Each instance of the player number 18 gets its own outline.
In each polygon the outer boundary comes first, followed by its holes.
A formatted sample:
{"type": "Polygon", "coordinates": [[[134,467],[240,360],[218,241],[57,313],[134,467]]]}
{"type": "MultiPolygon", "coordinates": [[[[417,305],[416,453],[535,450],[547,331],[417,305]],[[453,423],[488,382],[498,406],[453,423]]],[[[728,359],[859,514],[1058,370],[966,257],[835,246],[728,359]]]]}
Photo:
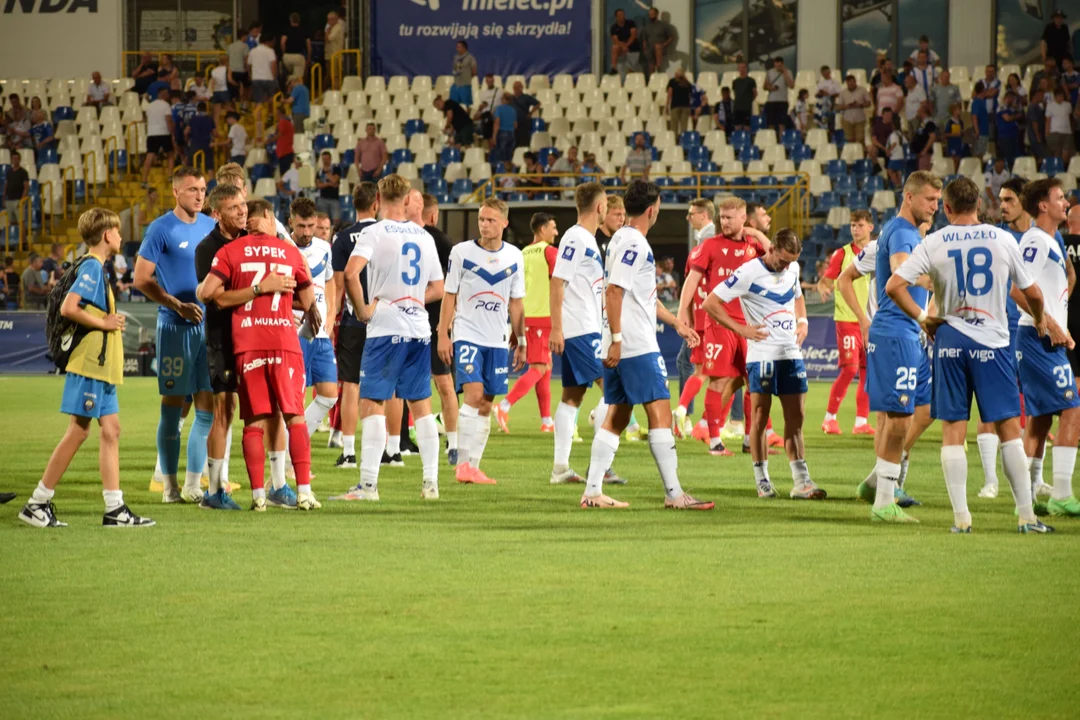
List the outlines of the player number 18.
{"type": "Polygon", "coordinates": [[[947,254],[954,262],[956,271],[957,283],[957,288],[959,295],[983,296],[989,293],[993,285],[993,276],[991,272],[992,258],[991,251],[983,247],[975,247],[968,250],[966,261],[967,269],[965,273],[965,263],[960,249],[950,250],[947,254]]]}

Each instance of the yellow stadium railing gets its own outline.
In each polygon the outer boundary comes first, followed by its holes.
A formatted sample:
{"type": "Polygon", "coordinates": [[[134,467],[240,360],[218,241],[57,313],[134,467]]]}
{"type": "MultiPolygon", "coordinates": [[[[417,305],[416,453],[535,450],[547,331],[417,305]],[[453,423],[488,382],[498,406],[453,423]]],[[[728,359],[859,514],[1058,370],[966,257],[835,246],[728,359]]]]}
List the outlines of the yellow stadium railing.
{"type": "Polygon", "coordinates": [[[0,210],[0,227],[2,227],[2,232],[3,246],[6,252],[10,239],[10,226],[11,224],[7,210],[0,210]]]}
{"type": "MultiPolygon", "coordinates": [[[[91,150],[83,156],[84,174],[85,176],[85,169],[88,164],[87,158],[91,158],[89,162],[90,171],[94,201],[96,204],[99,193],[98,188],[98,184],[96,156],[96,151],[91,150]]],[[[91,190],[89,186],[86,191],[86,200],[90,200],[91,190]]]]}
{"type": "Polygon", "coordinates": [[[341,83],[344,76],[344,60],[346,56],[355,56],[355,60],[357,73],[359,73],[361,58],[359,49],[346,49],[336,52],[330,59],[330,74],[331,86],[334,90],[340,88],[341,83]]]}
{"type": "Polygon", "coordinates": [[[270,123],[276,126],[279,108],[283,106],[285,97],[283,93],[277,92],[273,97],[271,103],[271,112],[270,123]]]}
{"type": "Polygon", "coordinates": [[[118,167],[116,167],[118,160],[115,153],[118,151],[119,143],[115,136],[111,136],[105,140],[103,150],[105,159],[106,173],[106,187],[111,186],[112,178],[112,174],[118,174],[118,167]],[[110,153],[110,145],[113,149],[110,153]]]}
{"type": "Polygon", "coordinates": [[[128,158],[127,167],[127,175],[130,176],[136,174],[135,165],[135,159],[139,154],[138,130],[139,120],[128,124],[125,130],[125,141],[128,158]]]}
{"type": "Polygon", "coordinates": [[[75,169],[71,165],[60,169],[62,184],[62,214],[65,221],[69,218],[69,211],[73,202],[75,175],[75,169]]]}
{"type": "Polygon", "coordinates": [[[197,150],[192,157],[192,164],[197,169],[205,176],[206,172],[206,154],[204,150],[197,150]]]}
{"type": "Polygon", "coordinates": [[[28,196],[20,200],[17,208],[19,228],[20,250],[25,251],[29,249],[29,241],[32,210],[32,199],[28,196]]]}
{"type": "Polygon", "coordinates": [[[324,82],[323,77],[323,68],[322,64],[313,64],[310,68],[310,80],[311,84],[310,91],[310,99],[312,104],[321,102],[324,82]]]}
{"type": "Polygon", "coordinates": [[[51,235],[54,233],[53,206],[54,200],[53,185],[52,181],[45,180],[39,183],[42,194],[41,210],[42,216],[42,229],[46,234],[51,235]],[[44,202],[47,197],[48,203],[44,202]],[[48,192],[46,194],[46,187],[48,192]],[[48,228],[46,231],[46,224],[48,228]]]}

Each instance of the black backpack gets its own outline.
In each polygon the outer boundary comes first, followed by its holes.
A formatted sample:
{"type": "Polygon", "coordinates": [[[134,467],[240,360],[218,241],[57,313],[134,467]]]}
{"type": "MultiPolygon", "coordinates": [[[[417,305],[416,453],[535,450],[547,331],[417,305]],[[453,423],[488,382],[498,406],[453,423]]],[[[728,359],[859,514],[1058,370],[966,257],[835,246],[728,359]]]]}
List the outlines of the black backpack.
{"type": "MultiPolygon", "coordinates": [[[[90,256],[86,255],[71,265],[50,292],[47,300],[46,335],[48,346],[48,356],[60,371],[64,371],[72,352],[91,329],[77,323],[62,316],[61,309],[67,295],[77,280],[81,266],[90,256]]],[[[104,365],[108,334],[106,334],[99,361],[104,365]]]]}

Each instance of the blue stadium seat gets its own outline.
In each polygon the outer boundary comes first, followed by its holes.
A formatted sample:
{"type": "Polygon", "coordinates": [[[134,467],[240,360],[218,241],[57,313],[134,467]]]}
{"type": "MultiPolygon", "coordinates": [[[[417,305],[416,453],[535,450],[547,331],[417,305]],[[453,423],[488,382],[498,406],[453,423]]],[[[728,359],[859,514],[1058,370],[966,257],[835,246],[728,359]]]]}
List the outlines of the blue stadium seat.
{"type": "Polygon", "coordinates": [[[810,240],[817,243],[822,246],[830,246],[834,241],[835,237],[833,229],[828,225],[824,223],[820,223],[813,226],[811,233],[810,240]]]}
{"type": "Polygon", "coordinates": [[[253,185],[260,179],[269,178],[273,178],[274,174],[274,169],[269,163],[260,163],[253,166],[252,167],[249,172],[249,178],[253,185]]]}
{"type": "Polygon", "coordinates": [[[65,120],[74,120],[76,116],[75,110],[69,106],[60,106],[53,109],[53,122],[59,122],[65,120]]]}
{"type": "Polygon", "coordinates": [[[442,177],[425,181],[425,191],[433,195],[446,194],[448,191],[448,184],[442,177]]]}
{"type": "Polygon", "coordinates": [[[453,201],[450,195],[446,193],[441,193],[435,196],[440,205],[449,204],[453,202],[453,201]]]}
{"type": "Polygon", "coordinates": [[[758,202],[758,195],[755,191],[743,189],[745,190],[735,190],[733,194],[747,203],[754,202],[758,202]]]}
{"type": "Polygon", "coordinates": [[[840,199],[838,194],[834,191],[829,191],[821,194],[818,198],[814,208],[813,213],[823,215],[827,214],[829,210],[840,205],[840,199]]]}
{"type": "Polygon", "coordinates": [[[756,184],[760,185],[769,186],[775,186],[779,184],[778,179],[774,176],[758,176],[756,179],[756,184]]]}
{"type": "Polygon", "coordinates": [[[837,159],[828,161],[825,172],[835,184],[838,180],[838,179],[848,174],[848,169],[845,161],[837,159]]]}
{"type": "Polygon", "coordinates": [[[325,149],[331,149],[335,147],[335,140],[332,134],[324,133],[316,136],[313,141],[312,145],[313,151],[316,155],[325,149]]]}
{"type": "Polygon", "coordinates": [[[443,171],[437,163],[427,163],[422,166],[421,173],[421,178],[427,183],[428,183],[436,179],[442,179],[443,171]]]}
{"type": "Polygon", "coordinates": [[[753,115],[750,119],[751,132],[754,133],[767,127],[766,118],[762,115],[753,115]]]}
{"type": "Polygon", "coordinates": [[[1041,171],[1047,175],[1052,177],[1059,173],[1063,172],[1064,168],[1062,159],[1058,157],[1047,157],[1043,162],[1041,171]]]}
{"type": "Polygon", "coordinates": [[[737,130],[732,132],[727,142],[738,152],[741,148],[745,147],[751,144],[752,140],[750,134],[744,130],[737,130]]]}
{"type": "Polygon", "coordinates": [[[849,225],[845,225],[841,227],[840,226],[836,240],[832,247],[842,247],[853,242],[853,236],[849,225]]]}
{"type": "Polygon", "coordinates": [[[7,174],[10,170],[11,166],[8,164],[0,163],[0,181],[2,181],[6,178],[7,174]]]}
{"type": "Polygon", "coordinates": [[[863,180],[862,185],[862,191],[870,193],[885,189],[885,181],[881,176],[875,175],[870,175],[863,180]]]}
{"type": "Polygon", "coordinates": [[[756,146],[750,145],[742,148],[742,149],[738,154],[738,159],[745,164],[752,161],[761,159],[761,150],[756,146]]]}
{"type": "Polygon", "coordinates": [[[109,166],[114,171],[119,170],[123,170],[127,168],[127,151],[122,149],[120,150],[114,150],[109,153],[109,166]]]}
{"type": "Polygon", "coordinates": [[[702,185],[706,187],[721,187],[725,184],[723,178],[717,175],[710,174],[702,177],[702,185]]]}
{"type": "Polygon", "coordinates": [[[619,177],[606,177],[601,180],[601,184],[606,187],[616,187],[620,185],[619,177]]]}
{"type": "Polygon", "coordinates": [[[77,201],[83,201],[86,197],[86,183],[84,179],[76,179],[74,183],[74,196],[77,201]]]}
{"type": "Polygon", "coordinates": [[[645,143],[646,147],[652,147],[652,139],[648,132],[638,131],[630,134],[627,138],[627,144],[631,147],[635,146],[636,139],[635,141],[636,136],[641,135],[645,137],[645,143]]]}
{"type": "Polygon", "coordinates": [[[666,177],[659,177],[653,178],[653,181],[657,186],[662,188],[667,187],[673,187],[674,183],[673,179],[665,176],[666,177]]]}
{"type": "Polygon", "coordinates": [[[543,118],[535,117],[531,119],[530,125],[530,129],[531,133],[544,132],[547,128],[546,124],[543,118]]]}
{"type": "Polygon", "coordinates": [[[356,212],[354,203],[351,195],[344,195],[340,197],[341,218],[344,223],[350,225],[356,222],[356,212]]]}
{"type": "Polygon", "coordinates": [[[54,148],[46,148],[38,151],[37,154],[37,165],[39,166],[49,164],[58,164],[59,160],[57,152],[54,148]]]}
{"type": "Polygon", "coordinates": [[[675,192],[669,191],[661,191],[660,195],[661,203],[666,204],[674,204],[679,202],[678,196],[675,192]]]}
{"type": "Polygon", "coordinates": [[[857,181],[854,175],[841,175],[833,180],[833,190],[834,190],[840,193],[847,193],[855,191],[858,189],[857,181]]]}
{"type": "Polygon", "coordinates": [[[793,185],[797,184],[800,179],[798,175],[787,175],[785,176],[780,176],[777,178],[780,185],[793,185]]]}
{"type": "Polygon", "coordinates": [[[789,155],[790,158],[796,165],[805,160],[813,159],[814,155],[814,152],[812,148],[806,145],[798,145],[790,150],[789,155]]]}
{"type": "Polygon", "coordinates": [[[404,126],[404,135],[408,138],[415,134],[425,133],[426,127],[423,121],[417,118],[413,118],[408,120],[407,120],[404,126]]]}
{"type": "Polygon", "coordinates": [[[743,176],[734,176],[729,179],[729,184],[733,186],[746,186],[754,184],[749,176],[741,175],[743,176]]]}
{"type": "Polygon", "coordinates": [[[690,130],[692,131],[684,131],[679,139],[679,145],[683,147],[686,151],[701,146],[702,140],[701,136],[698,132],[690,130]]]}
{"type": "Polygon", "coordinates": [[[789,152],[794,148],[802,144],[802,135],[798,130],[791,128],[784,130],[782,135],[781,142],[789,152]]]}
{"type": "Polygon", "coordinates": [[[846,143],[846,139],[842,130],[835,130],[833,133],[832,142],[837,146],[838,150],[842,149],[846,143]]]}
{"type": "Polygon", "coordinates": [[[757,193],[757,201],[766,207],[770,207],[778,203],[781,195],[780,190],[762,190],[757,193]]]}
{"type": "Polygon", "coordinates": [[[355,163],[355,149],[350,149],[343,152],[340,157],[340,166],[347,169],[347,168],[355,163]]]}
{"type": "Polygon", "coordinates": [[[474,189],[472,181],[467,178],[459,178],[454,181],[451,190],[451,194],[456,197],[459,197],[460,195],[472,193],[474,189]]]}
{"type": "Polygon", "coordinates": [[[540,149],[537,153],[537,160],[541,166],[546,166],[548,157],[553,151],[557,151],[557,149],[553,147],[545,147],[540,149]]]}
{"type": "Polygon", "coordinates": [[[530,200],[530,196],[524,193],[518,192],[514,192],[509,194],[508,202],[522,202],[530,200]]]}
{"type": "Polygon", "coordinates": [[[412,162],[413,156],[411,152],[406,148],[399,148],[401,149],[394,150],[391,157],[395,166],[405,162],[412,162]]]}
{"type": "Polygon", "coordinates": [[[855,191],[844,194],[844,205],[852,210],[862,209],[863,210],[869,209],[869,203],[870,199],[868,194],[863,192],[855,191]]]}
{"type": "Polygon", "coordinates": [[[711,151],[706,147],[699,145],[697,145],[690,148],[687,148],[685,154],[688,161],[695,164],[711,161],[711,151]]]}
{"type": "Polygon", "coordinates": [[[873,174],[874,170],[874,163],[869,159],[863,158],[865,159],[856,160],[852,166],[852,172],[860,178],[864,178],[873,174]]]}
{"type": "Polygon", "coordinates": [[[459,149],[450,147],[444,147],[440,153],[439,160],[440,163],[444,168],[454,162],[461,162],[461,153],[459,149]]]}
{"type": "Polygon", "coordinates": [[[889,221],[897,216],[899,207],[894,207],[885,209],[880,215],[879,220],[879,227],[882,226],[889,221]]]}
{"type": "Polygon", "coordinates": [[[507,171],[507,166],[506,162],[502,161],[498,161],[493,164],[492,171],[495,174],[505,174],[507,171]]]}

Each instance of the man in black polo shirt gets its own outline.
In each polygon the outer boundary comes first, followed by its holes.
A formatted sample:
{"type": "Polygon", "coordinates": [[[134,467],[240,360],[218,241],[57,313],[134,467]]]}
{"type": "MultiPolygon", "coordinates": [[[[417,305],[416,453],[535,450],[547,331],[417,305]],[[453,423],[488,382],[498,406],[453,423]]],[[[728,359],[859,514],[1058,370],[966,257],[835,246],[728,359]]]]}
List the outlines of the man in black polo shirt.
{"type": "Polygon", "coordinates": [[[608,245],[612,237],[623,225],[625,221],[625,210],[621,196],[608,193],[608,209],[595,235],[601,258],[606,265],[607,260],[606,255],[608,245]]]}
{"type": "Polygon", "coordinates": [[[452,143],[456,146],[467,146],[472,144],[474,124],[466,109],[456,101],[437,96],[434,101],[434,106],[444,114],[445,120],[445,125],[452,129],[453,135],[452,143]]]}
{"type": "Polygon", "coordinates": [[[1071,43],[1069,26],[1065,23],[1066,14],[1058,9],[1052,16],[1052,22],[1046,26],[1042,35],[1040,44],[1042,53],[1042,59],[1044,66],[1048,57],[1054,58],[1060,68],[1063,59],[1067,57],[1071,59],[1071,43]]]}
{"type": "MultiPolygon", "coordinates": [[[[459,405],[451,365],[444,364],[438,355],[436,343],[432,343],[431,352],[431,371],[441,402],[441,420],[446,433],[449,465],[456,466],[458,457],[457,430],[459,405]]],[[[425,230],[433,237],[444,274],[448,271],[449,259],[453,243],[447,234],[437,227],[439,210],[437,198],[429,194],[424,194],[422,219],[425,230]]],[[[426,305],[433,337],[437,337],[437,331],[441,308],[441,299],[426,305]]]]}
{"type": "MultiPolygon", "coordinates": [[[[338,366],[338,379],[342,386],[339,400],[342,452],[336,462],[336,467],[346,469],[356,469],[355,435],[359,414],[359,395],[360,367],[366,336],[366,325],[356,318],[351,302],[345,292],[344,271],[360,234],[366,227],[375,223],[378,210],[377,185],[372,182],[361,182],[354,191],[354,205],[356,213],[356,222],[335,235],[332,243],[331,262],[334,273],[334,288],[341,288],[338,307],[343,307],[335,337],[338,366]]],[[[366,302],[368,290],[366,269],[361,272],[360,279],[366,302]]],[[[333,432],[328,446],[335,446],[337,438],[333,432]]]]}
{"type": "Polygon", "coordinates": [[[625,79],[626,72],[637,72],[639,68],[641,46],[636,25],[633,21],[626,18],[624,9],[615,10],[614,22],[609,33],[612,41],[611,74],[619,74],[625,79]]]}

